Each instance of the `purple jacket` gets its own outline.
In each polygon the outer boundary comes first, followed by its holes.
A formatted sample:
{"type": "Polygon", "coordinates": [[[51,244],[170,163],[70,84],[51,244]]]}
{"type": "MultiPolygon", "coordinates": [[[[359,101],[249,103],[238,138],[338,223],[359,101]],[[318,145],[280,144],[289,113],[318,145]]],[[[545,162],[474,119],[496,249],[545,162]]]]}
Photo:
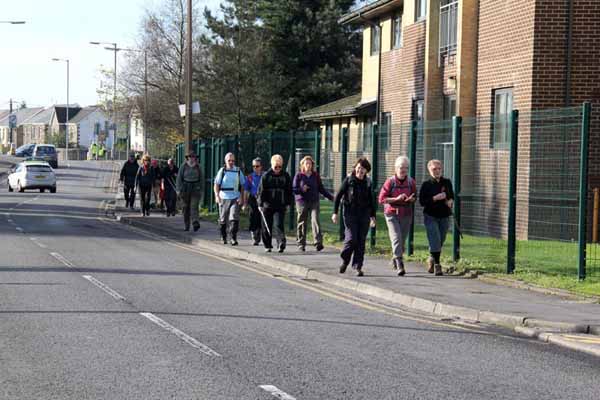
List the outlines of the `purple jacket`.
{"type": "Polygon", "coordinates": [[[333,201],[333,195],[326,190],[323,185],[320,176],[315,172],[308,176],[301,172],[298,172],[293,179],[293,192],[295,195],[296,202],[302,204],[315,202],[319,201],[319,194],[321,194],[329,200],[333,201]],[[302,189],[304,185],[308,186],[308,189],[305,193],[302,189]]]}

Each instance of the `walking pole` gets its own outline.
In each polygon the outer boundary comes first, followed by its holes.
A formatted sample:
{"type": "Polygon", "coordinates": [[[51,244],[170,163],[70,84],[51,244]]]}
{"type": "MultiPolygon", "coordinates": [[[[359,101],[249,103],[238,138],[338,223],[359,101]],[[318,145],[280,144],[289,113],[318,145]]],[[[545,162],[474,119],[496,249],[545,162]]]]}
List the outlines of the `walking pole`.
{"type": "Polygon", "coordinates": [[[265,215],[264,214],[260,207],[258,207],[260,215],[261,213],[262,219],[264,223],[265,228],[269,235],[270,236],[272,236],[271,231],[269,230],[265,215]]]}

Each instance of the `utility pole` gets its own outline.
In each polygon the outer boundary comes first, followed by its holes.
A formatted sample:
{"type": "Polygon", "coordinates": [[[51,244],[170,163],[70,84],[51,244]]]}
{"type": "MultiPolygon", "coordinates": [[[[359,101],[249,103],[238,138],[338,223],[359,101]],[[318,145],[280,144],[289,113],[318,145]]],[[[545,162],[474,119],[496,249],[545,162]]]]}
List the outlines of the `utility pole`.
{"type": "Polygon", "coordinates": [[[187,30],[186,63],[186,117],[184,139],[186,155],[192,150],[192,44],[192,0],[187,0],[187,30]]]}
{"type": "Polygon", "coordinates": [[[144,148],[145,152],[148,152],[148,93],[148,65],[147,49],[144,49],[144,85],[145,83],[144,90],[144,117],[143,121],[144,129],[144,148]]]}
{"type": "MultiPolygon", "coordinates": [[[[13,139],[13,127],[11,123],[9,121],[9,135],[10,141],[9,139],[10,152],[12,155],[13,139]]],[[[9,111],[10,109],[9,115],[12,115],[13,111],[13,101],[11,97],[9,104],[9,111]]]]}

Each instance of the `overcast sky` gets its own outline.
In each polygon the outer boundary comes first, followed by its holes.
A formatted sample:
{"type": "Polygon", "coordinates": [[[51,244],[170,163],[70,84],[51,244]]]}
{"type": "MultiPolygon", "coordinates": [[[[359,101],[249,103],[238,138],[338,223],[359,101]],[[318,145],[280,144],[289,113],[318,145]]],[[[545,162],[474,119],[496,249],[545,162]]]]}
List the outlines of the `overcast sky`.
{"type": "MultiPolygon", "coordinates": [[[[70,102],[85,105],[97,104],[96,88],[99,82],[99,67],[103,64],[112,68],[113,53],[98,46],[89,45],[90,41],[116,42],[121,47],[132,46],[145,8],[162,0],[0,0],[0,20],[26,20],[26,25],[0,24],[0,109],[7,109],[10,97],[20,102],[25,100],[29,106],[48,106],[55,103],[66,103],[66,63],[52,62],[51,58],[70,58],[70,102]]],[[[201,10],[206,5],[215,9],[221,0],[199,0],[198,5],[201,10]]]]}

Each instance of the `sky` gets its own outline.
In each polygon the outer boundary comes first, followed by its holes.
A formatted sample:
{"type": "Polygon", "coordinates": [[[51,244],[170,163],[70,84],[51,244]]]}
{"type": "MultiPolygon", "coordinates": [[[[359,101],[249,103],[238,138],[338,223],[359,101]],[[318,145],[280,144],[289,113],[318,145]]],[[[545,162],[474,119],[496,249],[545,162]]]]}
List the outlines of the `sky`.
{"type": "MultiPolygon", "coordinates": [[[[77,103],[82,106],[96,104],[98,100],[96,92],[100,79],[99,69],[102,65],[112,68],[115,54],[99,46],[90,45],[89,41],[115,42],[121,47],[133,47],[145,9],[159,5],[163,0],[0,0],[0,20],[23,20],[27,23],[23,25],[0,24],[0,109],[7,109],[10,98],[18,102],[25,101],[28,106],[47,106],[58,103],[66,104],[66,62],[52,62],[51,58],[68,58],[70,66],[70,104],[77,103]]],[[[202,9],[206,6],[216,9],[221,0],[196,0],[197,6],[202,9]]]]}

